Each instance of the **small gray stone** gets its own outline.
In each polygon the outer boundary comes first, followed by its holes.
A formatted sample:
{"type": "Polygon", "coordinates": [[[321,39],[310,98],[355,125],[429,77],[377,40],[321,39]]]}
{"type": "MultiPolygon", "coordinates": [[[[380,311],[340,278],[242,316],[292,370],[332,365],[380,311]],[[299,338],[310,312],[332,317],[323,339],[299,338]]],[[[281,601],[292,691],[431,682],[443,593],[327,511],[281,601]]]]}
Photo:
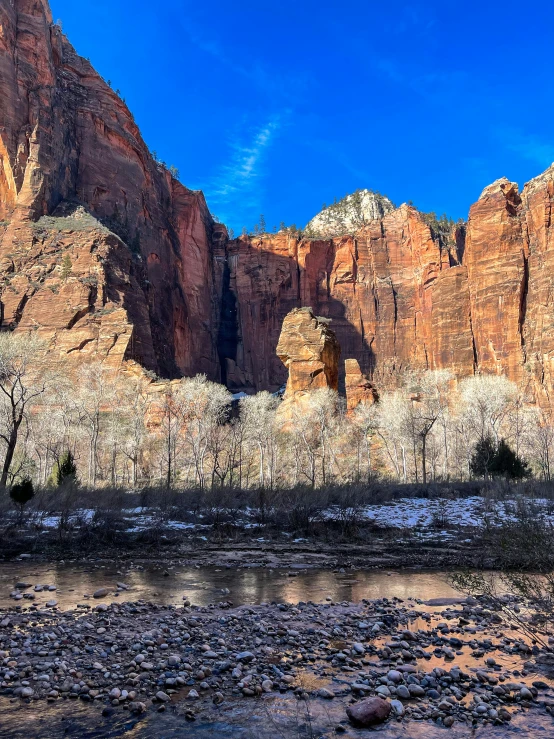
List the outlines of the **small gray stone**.
{"type": "Polygon", "coordinates": [[[244,651],[237,654],[236,658],[238,661],[245,662],[247,663],[252,661],[255,657],[255,656],[252,652],[248,651],[244,651]]]}
{"type": "Polygon", "coordinates": [[[405,710],[404,706],[400,700],[398,700],[394,699],[390,701],[391,706],[394,712],[397,716],[401,716],[404,715],[405,710]]]}
{"type": "Polygon", "coordinates": [[[410,692],[406,686],[404,685],[399,685],[396,689],[396,693],[397,697],[404,699],[409,699],[411,696],[410,692]]]}
{"type": "Polygon", "coordinates": [[[93,593],[93,598],[101,598],[105,597],[111,592],[109,588],[105,587],[97,590],[93,593]]]}
{"type": "Polygon", "coordinates": [[[334,698],[335,696],[334,692],[326,688],[320,688],[317,693],[318,697],[330,700],[334,698]]]}

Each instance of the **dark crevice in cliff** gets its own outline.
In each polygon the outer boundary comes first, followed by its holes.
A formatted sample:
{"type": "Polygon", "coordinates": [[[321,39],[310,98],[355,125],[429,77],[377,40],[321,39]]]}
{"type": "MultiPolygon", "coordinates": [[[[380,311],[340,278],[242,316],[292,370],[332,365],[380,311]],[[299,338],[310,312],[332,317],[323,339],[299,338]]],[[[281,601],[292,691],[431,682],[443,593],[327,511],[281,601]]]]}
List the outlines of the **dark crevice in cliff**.
{"type": "Polygon", "coordinates": [[[22,318],[25,307],[30,297],[25,293],[22,297],[20,302],[15,311],[13,325],[9,328],[14,328],[18,325],[22,318]]]}
{"type": "Polygon", "coordinates": [[[239,337],[239,333],[237,307],[237,298],[230,285],[231,279],[231,274],[228,259],[226,259],[224,265],[222,280],[222,289],[221,300],[220,319],[217,343],[217,351],[220,365],[221,377],[221,383],[227,386],[227,364],[226,360],[230,359],[236,362],[239,337]]]}
{"type": "Polygon", "coordinates": [[[471,336],[472,347],[473,357],[473,369],[475,373],[478,368],[478,357],[473,326],[471,310],[470,308],[469,315],[469,325],[471,336]]]}
{"type": "Polygon", "coordinates": [[[523,360],[526,361],[525,352],[524,325],[526,316],[527,306],[527,300],[529,284],[529,258],[523,253],[523,273],[520,290],[520,302],[518,324],[518,329],[520,336],[521,346],[523,354],[523,360]]]}
{"type": "Polygon", "coordinates": [[[393,300],[394,313],[393,332],[393,339],[394,353],[396,356],[396,335],[397,331],[398,311],[397,294],[391,280],[391,288],[393,300]]]}

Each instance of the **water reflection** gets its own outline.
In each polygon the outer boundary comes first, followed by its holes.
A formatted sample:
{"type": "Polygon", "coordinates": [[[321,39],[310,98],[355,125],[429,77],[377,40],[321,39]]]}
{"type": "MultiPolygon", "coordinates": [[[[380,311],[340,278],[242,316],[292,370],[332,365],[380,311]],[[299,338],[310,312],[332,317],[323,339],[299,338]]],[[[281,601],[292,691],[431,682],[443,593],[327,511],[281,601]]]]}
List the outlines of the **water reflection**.
{"type": "Polygon", "coordinates": [[[16,603],[9,596],[17,582],[29,583],[32,587],[21,592],[34,593],[34,601],[23,599],[16,602],[20,606],[43,605],[54,597],[63,610],[88,601],[84,597],[105,586],[115,591],[117,583],[123,582],[130,589],[104,598],[107,603],[142,599],[164,604],[180,604],[185,596],[194,604],[202,606],[228,599],[235,605],[254,604],[273,601],[295,603],[308,600],[321,603],[326,600],[359,602],[363,598],[371,599],[396,597],[405,600],[418,598],[424,600],[460,595],[448,584],[446,573],[363,571],[334,572],[327,570],[307,570],[296,572],[259,568],[255,569],[195,568],[177,567],[170,570],[166,577],[160,568],[135,569],[100,566],[96,568],[65,564],[45,565],[19,563],[0,563],[0,608],[13,607],[16,603]],[[56,592],[34,592],[33,587],[38,584],[56,586],[56,592]]]}
{"type": "MultiPolygon", "coordinates": [[[[197,721],[189,724],[174,706],[163,714],[150,712],[139,718],[131,716],[119,709],[110,719],[101,717],[101,707],[86,705],[78,701],[64,701],[48,706],[41,704],[22,705],[9,702],[7,698],[0,698],[0,733],[3,739],[27,739],[31,737],[47,737],[51,739],[61,739],[68,736],[83,739],[122,737],[129,739],[214,739],[261,739],[323,737],[329,739],[336,736],[334,726],[345,718],[343,705],[337,701],[330,702],[314,701],[310,703],[310,726],[306,725],[305,705],[288,696],[267,700],[244,700],[201,711],[197,721]]],[[[510,726],[486,726],[475,728],[458,724],[448,731],[431,722],[389,723],[372,731],[381,739],[451,739],[508,739],[513,736],[528,739],[550,739],[553,735],[552,718],[544,714],[522,714],[514,716],[510,726]]],[[[362,739],[368,736],[368,730],[359,730],[349,727],[346,736],[362,739]]]]}

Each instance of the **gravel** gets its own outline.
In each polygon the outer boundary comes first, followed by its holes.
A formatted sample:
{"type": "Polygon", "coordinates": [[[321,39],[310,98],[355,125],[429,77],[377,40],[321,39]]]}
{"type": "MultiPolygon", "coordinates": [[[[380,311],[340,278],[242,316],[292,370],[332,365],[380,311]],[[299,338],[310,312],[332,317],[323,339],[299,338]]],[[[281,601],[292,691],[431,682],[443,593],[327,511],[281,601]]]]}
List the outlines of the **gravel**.
{"type": "Polygon", "coordinates": [[[46,610],[32,605],[27,612],[16,606],[0,613],[0,692],[26,702],[72,700],[100,703],[106,708],[141,713],[173,702],[190,701],[189,711],[200,711],[203,699],[217,704],[279,693],[291,693],[297,697],[341,702],[351,715],[361,715],[354,706],[366,700],[365,706],[388,704],[382,715],[395,722],[430,720],[447,728],[459,722],[468,725],[498,725],[510,721],[515,712],[533,710],[554,711],[550,682],[527,676],[532,668],[529,660],[550,652],[526,643],[518,632],[511,632],[496,613],[477,602],[451,605],[437,615],[394,598],[357,603],[303,602],[293,605],[274,603],[234,608],[226,601],[212,606],[163,606],[143,601],[78,606],[75,610],[60,611],[53,601],[46,610]],[[455,663],[470,656],[476,667],[466,670],[455,663]]]}

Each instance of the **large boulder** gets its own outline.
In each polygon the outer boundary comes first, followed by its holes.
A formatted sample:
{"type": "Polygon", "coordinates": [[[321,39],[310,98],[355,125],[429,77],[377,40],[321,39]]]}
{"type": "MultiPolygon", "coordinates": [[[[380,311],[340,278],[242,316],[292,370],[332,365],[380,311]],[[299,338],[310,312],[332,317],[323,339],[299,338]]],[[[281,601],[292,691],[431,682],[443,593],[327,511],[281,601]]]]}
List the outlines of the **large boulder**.
{"type": "Polygon", "coordinates": [[[391,704],[387,701],[383,699],[375,697],[371,697],[358,702],[352,705],[347,707],[346,712],[349,719],[353,724],[364,727],[368,727],[382,723],[387,719],[391,711],[391,704]]]}

